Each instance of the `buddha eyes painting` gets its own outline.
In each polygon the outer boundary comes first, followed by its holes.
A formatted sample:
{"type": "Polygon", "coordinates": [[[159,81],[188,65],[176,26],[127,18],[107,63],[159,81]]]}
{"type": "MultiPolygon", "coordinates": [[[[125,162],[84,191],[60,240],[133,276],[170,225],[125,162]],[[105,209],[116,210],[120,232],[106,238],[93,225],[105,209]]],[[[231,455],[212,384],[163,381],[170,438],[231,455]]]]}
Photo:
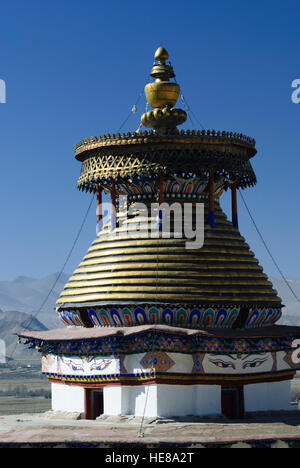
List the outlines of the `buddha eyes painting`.
{"type": "Polygon", "coordinates": [[[53,356],[50,358],[43,357],[43,372],[54,372],[60,374],[71,374],[69,373],[90,375],[103,370],[107,368],[111,365],[113,361],[111,358],[97,357],[93,356],[87,359],[80,357],[69,357],[71,358],[63,357],[53,356]]]}
{"type": "Polygon", "coordinates": [[[235,373],[268,372],[273,371],[276,358],[272,353],[264,353],[260,354],[248,354],[244,355],[240,354],[234,355],[227,354],[221,355],[213,355],[209,354],[205,356],[202,363],[204,372],[207,373],[235,373]]]}

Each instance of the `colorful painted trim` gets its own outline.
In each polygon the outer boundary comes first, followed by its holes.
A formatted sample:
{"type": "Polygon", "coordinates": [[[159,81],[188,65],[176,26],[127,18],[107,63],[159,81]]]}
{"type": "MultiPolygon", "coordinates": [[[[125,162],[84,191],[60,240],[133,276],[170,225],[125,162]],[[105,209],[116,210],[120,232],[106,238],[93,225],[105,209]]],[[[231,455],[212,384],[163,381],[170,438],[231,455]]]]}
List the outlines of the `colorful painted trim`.
{"type": "Polygon", "coordinates": [[[281,309],[272,309],[264,308],[262,309],[253,309],[249,315],[248,319],[245,325],[246,328],[255,328],[271,324],[275,324],[281,317],[282,314],[281,309]]]}
{"type": "Polygon", "coordinates": [[[206,353],[221,354],[228,353],[232,354],[243,353],[242,354],[278,351],[289,351],[293,349],[292,344],[296,336],[274,337],[234,338],[206,337],[202,335],[195,335],[189,336],[155,330],[157,331],[142,332],[134,335],[126,336],[114,336],[90,339],[82,339],[65,341],[43,340],[35,338],[27,338],[26,344],[30,344],[31,347],[37,347],[39,351],[46,354],[87,356],[92,355],[111,356],[111,355],[144,353],[156,351],[187,354],[206,353]]]}
{"type": "MultiPolygon", "coordinates": [[[[197,329],[208,328],[232,328],[239,314],[239,308],[234,307],[232,308],[219,307],[213,308],[202,307],[172,306],[168,307],[150,306],[140,306],[138,307],[122,307],[100,308],[93,308],[82,310],[71,311],[63,310],[58,313],[59,318],[65,325],[72,326],[83,326],[83,321],[80,314],[87,313],[90,320],[94,327],[123,327],[148,324],[163,324],[197,329]]],[[[273,324],[278,321],[281,316],[281,308],[251,308],[244,328],[255,328],[273,324]]]]}
{"type": "Polygon", "coordinates": [[[156,383],[162,383],[166,382],[176,384],[214,384],[216,383],[223,384],[227,382],[233,383],[237,381],[247,383],[262,381],[288,380],[293,378],[295,374],[295,370],[284,370],[284,371],[243,374],[208,374],[190,373],[154,372],[141,372],[125,374],[106,374],[89,376],[67,375],[52,373],[42,373],[50,380],[82,384],[87,383],[93,383],[108,384],[112,383],[121,384],[131,384],[135,385],[140,383],[143,384],[147,382],[156,383]]]}
{"type": "MultiPolygon", "coordinates": [[[[204,193],[207,187],[207,181],[196,178],[187,179],[187,180],[180,178],[172,178],[163,181],[163,189],[164,197],[167,198],[179,195],[182,197],[192,198],[194,196],[199,196],[204,193]]],[[[156,198],[157,192],[157,181],[149,179],[150,180],[139,180],[120,183],[117,187],[119,193],[127,195],[129,197],[136,197],[143,198],[145,195],[148,198],[156,198]]],[[[217,199],[223,194],[223,184],[221,180],[220,182],[214,185],[214,195],[217,199]]]]}
{"type": "Polygon", "coordinates": [[[83,322],[81,321],[80,314],[79,312],[73,310],[71,311],[67,311],[59,312],[58,315],[59,319],[65,324],[63,325],[72,326],[84,326],[83,322]]]}

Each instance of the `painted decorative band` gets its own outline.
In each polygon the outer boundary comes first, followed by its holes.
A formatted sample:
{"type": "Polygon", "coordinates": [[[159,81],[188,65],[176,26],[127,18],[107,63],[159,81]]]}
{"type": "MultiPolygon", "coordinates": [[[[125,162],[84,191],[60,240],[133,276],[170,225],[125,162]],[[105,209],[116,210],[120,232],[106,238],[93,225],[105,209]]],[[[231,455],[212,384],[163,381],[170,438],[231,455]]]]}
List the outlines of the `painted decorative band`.
{"type": "MultiPolygon", "coordinates": [[[[214,308],[177,306],[172,307],[146,306],[140,307],[125,307],[95,308],[80,310],[82,309],[68,311],[64,310],[58,313],[59,317],[66,326],[84,326],[83,313],[87,313],[91,323],[95,327],[124,327],[151,324],[164,324],[173,326],[186,327],[195,329],[210,328],[232,328],[239,315],[239,308],[232,308],[218,307],[214,308]]],[[[278,321],[281,316],[281,308],[250,308],[244,327],[247,328],[255,328],[273,324],[278,321]]]]}

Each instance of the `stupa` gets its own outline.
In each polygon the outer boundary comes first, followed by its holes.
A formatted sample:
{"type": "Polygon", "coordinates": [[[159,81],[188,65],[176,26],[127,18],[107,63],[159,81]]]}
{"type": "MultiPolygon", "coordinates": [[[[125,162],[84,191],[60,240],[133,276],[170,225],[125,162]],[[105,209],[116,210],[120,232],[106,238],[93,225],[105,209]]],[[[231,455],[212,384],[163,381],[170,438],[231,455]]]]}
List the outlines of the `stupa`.
{"type": "Polygon", "coordinates": [[[152,109],[142,114],[141,123],[149,130],[123,134],[110,134],[84,139],[75,145],[75,157],[82,164],[78,185],[79,190],[97,193],[97,236],[86,255],[65,286],[57,302],[57,314],[67,327],[43,332],[21,332],[19,336],[42,353],[42,371],[52,384],[52,409],[58,411],[77,411],[90,420],[102,414],[154,417],[225,415],[229,418],[242,418],[245,412],[290,409],[290,383],[298,367],[293,341],[300,336],[300,328],[276,325],[282,314],[282,302],[238,229],[237,191],[254,186],[257,180],[250,161],[256,155],[255,140],[241,134],[223,131],[180,130],[176,128],[187,119],[186,111],[175,107],[180,94],[180,88],[166,50],[161,46],[155,53],[155,61],[150,75],[154,80],[145,86],[147,103],[152,109]],[[228,220],[220,205],[222,194],[229,189],[232,199],[232,219],[228,220]],[[110,195],[111,210],[110,221],[104,224],[101,203],[103,192],[110,195]]]}

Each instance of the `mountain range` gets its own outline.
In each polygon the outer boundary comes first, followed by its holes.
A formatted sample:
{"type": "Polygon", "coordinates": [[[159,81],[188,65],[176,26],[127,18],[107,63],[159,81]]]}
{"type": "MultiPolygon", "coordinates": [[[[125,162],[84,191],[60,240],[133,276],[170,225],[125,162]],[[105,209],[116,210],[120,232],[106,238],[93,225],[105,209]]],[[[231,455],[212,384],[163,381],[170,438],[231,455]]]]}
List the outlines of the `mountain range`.
{"type": "Polygon", "coordinates": [[[269,277],[270,281],[272,282],[274,287],[278,292],[279,295],[282,299],[284,305],[282,317],[278,323],[280,324],[287,325],[300,326],[300,302],[299,304],[300,296],[300,279],[287,279],[287,281],[294,293],[294,295],[291,291],[284,280],[272,277],[269,277]]]}
{"type": "MultiPolygon", "coordinates": [[[[36,279],[24,276],[20,276],[12,281],[0,281],[0,309],[5,312],[9,312],[13,310],[33,315],[36,315],[59,275],[57,272],[40,279],[36,279]]],[[[43,308],[38,314],[38,320],[48,328],[58,328],[64,326],[57,317],[55,310],[55,304],[58,297],[70,275],[62,274],[56,284],[53,290],[43,308]]]]}
{"type": "MultiPolygon", "coordinates": [[[[24,345],[18,345],[18,338],[15,333],[25,330],[35,330],[40,331],[52,328],[59,328],[64,326],[57,317],[54,307],[59,294],[70,276],[66,274],[62,274],[56,284],[41,310],[40,309],[58,277],[58,273],[54,273],[41,279],[37,279],[24,276],[20,276],[12,281],[0,281],[0,339],[5,341],[6,360],[8,363],[17,362],[22,364],[26,363],[31,365],[39,363],[41,358],[39,352],[24,345]]],[[[0,357],[0,363],[4,359],[0,357]]]]}
{"type": "Polygon", "coordinates": [[[9,363],[12,361],[16,361],[20,362],[24,365],[31,364],[29,365],[40,363],[41,358],[39,354],[35,349],[31,349],[27,346],[21,345],[18,344],[18,340],[17,333],[24,330],[35,330],[42,331],[48,328],[32,316],[23,312],[13,311],[8,313],[0,310],[0,340],[3,340],[5,344],[5,350],[2,345],[0,348],[0,363],[6,362],[9,363]],[[5,356],[2,355],[3,351],[5,351],[5,356]]]}

